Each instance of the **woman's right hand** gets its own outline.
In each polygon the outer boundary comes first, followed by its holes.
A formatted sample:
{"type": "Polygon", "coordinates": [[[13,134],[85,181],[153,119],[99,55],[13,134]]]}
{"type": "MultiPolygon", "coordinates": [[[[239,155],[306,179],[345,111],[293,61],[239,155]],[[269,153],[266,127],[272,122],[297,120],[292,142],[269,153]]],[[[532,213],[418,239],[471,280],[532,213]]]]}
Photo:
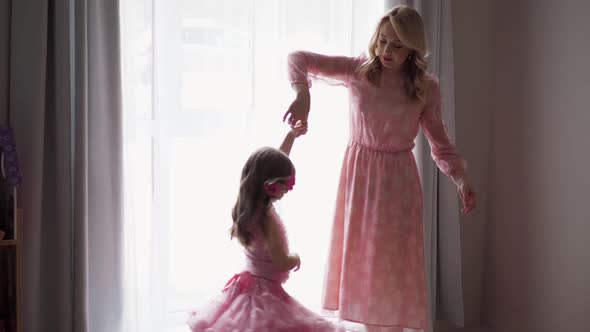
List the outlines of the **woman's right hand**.
{"type": "Polygon", "coordinates": [[[298,91],[296,97],[289,107],[287,111],[283,117],[283,123],[286,119],[289,125],[293,127],[300,121],[303,125],[307,124],[308,117],[310,109],[310,94],[308,89],[303,89],[298,91]]]}

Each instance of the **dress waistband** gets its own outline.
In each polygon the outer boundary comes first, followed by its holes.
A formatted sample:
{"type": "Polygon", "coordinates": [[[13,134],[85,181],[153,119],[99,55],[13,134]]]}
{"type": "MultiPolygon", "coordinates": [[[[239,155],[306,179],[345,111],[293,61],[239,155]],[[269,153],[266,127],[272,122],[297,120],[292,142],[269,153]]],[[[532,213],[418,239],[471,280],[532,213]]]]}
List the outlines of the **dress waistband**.
{"type": "Polygon", "coordinates": [[[376,152],[385,153],[391,153],[391,154],[395,153],[410,152],[413,148],[413,146],[409,148],[390,149],[386,149],[374,147],[369,146],[363,143],[361,143],[355,140],[350,140],[348,146],[351,147],[357,147],[369,150],[376,152]]]}
{"type": "Polygon", "coordinates": [[[254,262],[248,259],[246,263],[245,271],[249,272],[255,276],[264,278],[270,280],[278,281],[282,283],[289,278],[289,271],[279,271],[276,267],[272,262],[264,262],[260,261],[254,262]]]}

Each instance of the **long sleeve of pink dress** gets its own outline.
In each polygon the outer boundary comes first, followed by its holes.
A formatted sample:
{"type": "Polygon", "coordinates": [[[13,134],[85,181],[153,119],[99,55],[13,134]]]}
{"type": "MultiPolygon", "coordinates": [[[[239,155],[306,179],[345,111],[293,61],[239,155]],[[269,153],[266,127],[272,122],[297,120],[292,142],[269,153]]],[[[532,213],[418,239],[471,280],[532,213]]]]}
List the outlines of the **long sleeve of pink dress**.
{"type": "Polygon", "coordinates": [[[305,84],[310,88],[312,85],[312,81],[318,79],[327,79],[332,81],[336,81],[335,84],[346,84],[354,73],[358,60],[354,58],[343,56],[329,56],[310,52],[296,51],[288,55],[288,72],[290,80],[292,84],[299,83],[305,84]]]}
{"type": "MultiPolygon", "coordinates": [[[[441,171],[447,175],[459,176],[465,173],[465,163],[449,139],[441,115],[439,81],[433,76],[427,76],[427,93],[424,100],[413,100],[407,96],[402,73],[383,72],[377,85],[369,82],[358,74],[358,68],[366,61],[364,57],[327,56],[309,52],[298,51],[290,54],[288,71],[291,83],[303,83],[311,87],[312,81],[320,79],[347,86],[349,93],[350,138],[343,160],[337,197],[323,293],[323,309],[337,311],[341,319],[377,327],[382,331],[393,331],[401,327],[423,329],[427,328],[427,308],[422,213],[422,193],[412,148],[421,126],[431,146],[432,156],[441,171]]],[[[332,112],[324,109],[315,111],[332,112]]]]}
{"type": "Polygon", "coordinates": [[[465,175],[466,165],[465,161],[457,152],[455,147],[450,141],[447,132],[447,128],[442,119],[441,106],[441,97],[438,79],[432,77],[429,83],[429,93],[426,105],[420,118],[420,125],[431,146],[431,154],[438,167],[445,175],[450,176],[459,177],[465,175]]]}

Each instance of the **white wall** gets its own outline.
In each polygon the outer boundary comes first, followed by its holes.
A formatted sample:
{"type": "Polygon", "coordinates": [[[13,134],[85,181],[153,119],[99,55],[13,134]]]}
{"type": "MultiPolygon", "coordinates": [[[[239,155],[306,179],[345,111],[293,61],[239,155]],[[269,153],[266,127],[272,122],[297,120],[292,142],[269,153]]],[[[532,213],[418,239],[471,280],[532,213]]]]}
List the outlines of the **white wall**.
{"type": "Polygon", "coordinates": [[[496,331],[543,332],[581,332],[590,330],[590,251],[588,244],[590,232],[590,140],[588,130],[590,120],[590,1],[496,0],[495,4],[493,56],[494,74],[491,150],[490,155],[488,217],[486,230],[485,287],[484,321],[496,327],[496,331]]]}

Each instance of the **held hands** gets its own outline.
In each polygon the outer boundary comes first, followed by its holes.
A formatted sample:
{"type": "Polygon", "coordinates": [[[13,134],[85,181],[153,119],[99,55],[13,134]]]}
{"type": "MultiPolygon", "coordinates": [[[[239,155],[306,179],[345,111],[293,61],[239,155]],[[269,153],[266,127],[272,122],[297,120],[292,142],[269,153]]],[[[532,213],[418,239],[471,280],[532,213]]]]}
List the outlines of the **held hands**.
{"type": "Polygon", "coordinates": [[[295,123],[290,126],[291,128],[289,132],[288,132],[279,148],[279,150],[283,152],[288,155],[289,155],[292,148],[294,142],[296,138],[307,133],[307,124],[299,120],[295,123]]]}
{"type": "Polygon", "coordinates": [[[475,208],[477,200],[476,194],[472,187],[470,181],[466,178],[468,177],[464,177],[456,181],[457,186],[457,190],[461,199],[463,207],[461,210],[462,213],[469,213],[475,208]]]}
{"type": "Polygon", "coordinates": [[[290,134],[296,138],[298,137],[306,134],[308,129],[307,123],[304,123],[300,120],[295,123],[295,124],[291,126],[291,129],[289,133],[290,134]]]}

